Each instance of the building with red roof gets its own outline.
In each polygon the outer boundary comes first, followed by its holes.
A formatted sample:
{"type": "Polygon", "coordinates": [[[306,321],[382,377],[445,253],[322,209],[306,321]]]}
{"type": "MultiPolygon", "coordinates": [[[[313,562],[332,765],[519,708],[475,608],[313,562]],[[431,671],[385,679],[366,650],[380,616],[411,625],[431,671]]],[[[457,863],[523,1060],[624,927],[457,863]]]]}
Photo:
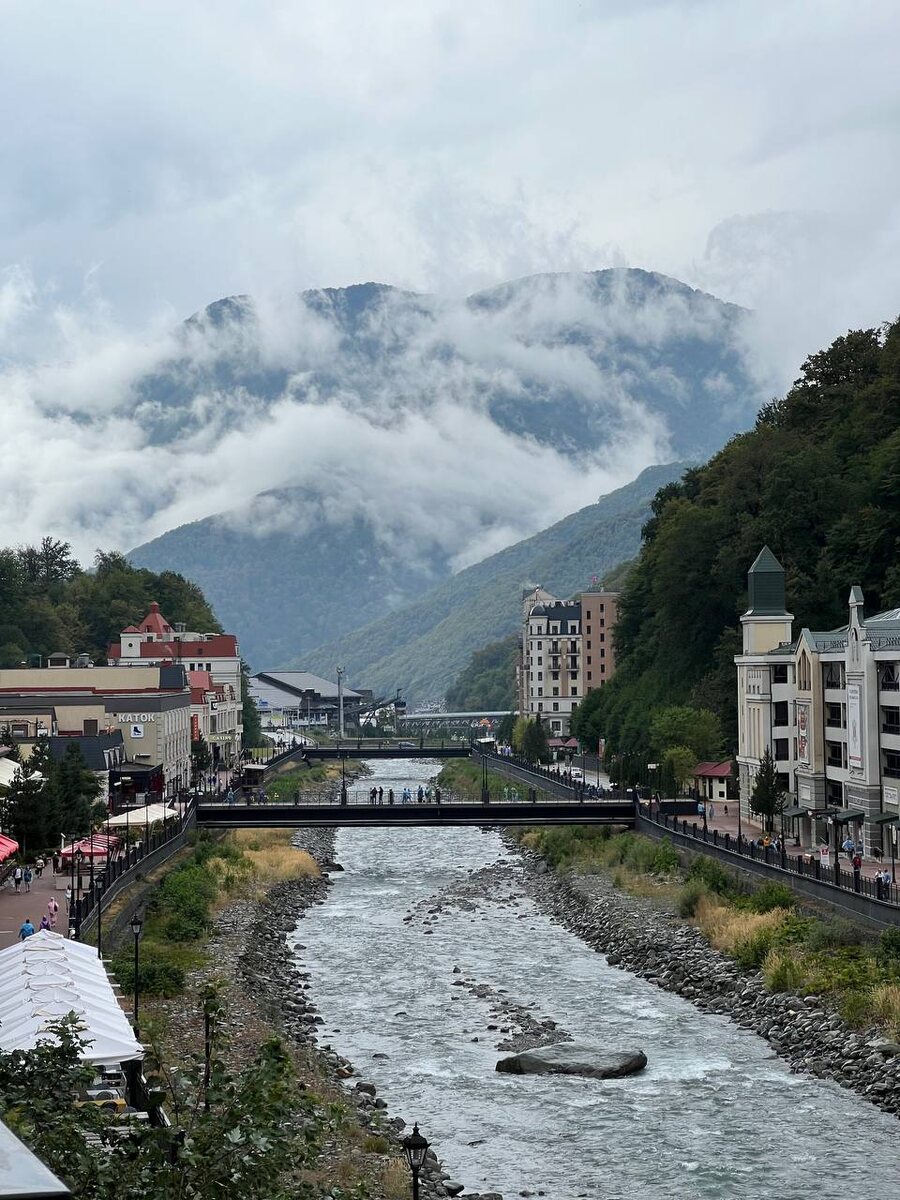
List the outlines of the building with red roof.
{"type": "Polygon", "coordinates": [[[214,764],[232,765],[240,754],[242,733],[241,662],[239,645],[235,635],[215,632],[188,632],[182,623],[170,623],[154,600],[144,620],[121,631],[119,641],[108,646],[107,659],[111,666],[127,668],[155,664],[177,664],[185,667],[191,692],[192,741],[196,741],[201,734],[210,745],[214,764]]]}

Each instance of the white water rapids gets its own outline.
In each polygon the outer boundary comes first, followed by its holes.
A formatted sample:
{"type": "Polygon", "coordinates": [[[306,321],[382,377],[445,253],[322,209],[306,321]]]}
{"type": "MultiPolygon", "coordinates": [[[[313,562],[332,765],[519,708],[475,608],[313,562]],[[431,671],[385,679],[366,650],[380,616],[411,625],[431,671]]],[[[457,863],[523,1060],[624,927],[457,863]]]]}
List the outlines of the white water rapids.
{"type": "MultiPolygon", "coordinates": [[[[702,1014],[688,1002],[618,969],[541,913],[516,885],[522,871],[492,831],[425,829],[344,829],[337,834],[336,858],[343,866],[325,904],[315,907],[299,922],[297,932],[314,999],[325,1021],[320,1038],[353,1061],[359,1077],[374,1081],[392,1113],[418,1122],[451,1173],[473,1190],[499,1190],[509,1200],[525,1191],[563,1200],[584,1196],[596,1200],[817,1200],[824,1193],[878,1200],[900,1197],[900,1124],[846,1089],[789,1072],[764,1041],[720,1016],[702,1014]],[[454,967],[521,1004],[530,1003],[580,1040],[646,1051],[650,1065],[639,1075],[617,1081],[496,1074],[498,1032],[488,1032],[488,1005],[464,987],[454,987],[454,967]],[[444,894],[499,858],[507,858],[502,892],[463,905],[447,904],[425,933],[422,904],[444,894]]],[[[370,761],[371,783],[398,789],[434,776],[438,763],[370,761]]]]}

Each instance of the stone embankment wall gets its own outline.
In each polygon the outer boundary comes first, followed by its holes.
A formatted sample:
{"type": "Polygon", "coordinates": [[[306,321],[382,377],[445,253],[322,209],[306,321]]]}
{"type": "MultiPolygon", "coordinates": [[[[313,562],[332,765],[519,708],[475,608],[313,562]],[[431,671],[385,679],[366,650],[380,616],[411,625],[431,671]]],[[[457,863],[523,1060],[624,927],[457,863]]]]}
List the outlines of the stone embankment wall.
{"type": "Polygon", "coordinates": [[[879,1036],[875,1029],[862,1033],[851,1028],[819,998],[768,993],[760,973],[746,973],[731,959],[711,948],[699,930],[659,903],[617,891],[605,875],[565,877],[553,874],[536,852],[519,849],[531,869],[527,875],[532,896],[564,926],[606,957],[609,963],[688,999],[703,1011],[722,1014],[765,1038],[793,1070],[832,1080],[855,1091],[888,1112],[900,1115],[900,1047],[879,1036]]]}

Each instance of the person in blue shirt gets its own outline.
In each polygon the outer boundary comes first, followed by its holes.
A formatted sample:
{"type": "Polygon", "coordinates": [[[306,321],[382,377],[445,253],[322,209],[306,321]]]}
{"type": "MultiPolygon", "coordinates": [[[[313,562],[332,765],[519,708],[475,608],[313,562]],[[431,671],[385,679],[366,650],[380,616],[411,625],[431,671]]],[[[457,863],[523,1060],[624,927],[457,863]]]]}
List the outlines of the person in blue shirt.
{"type": "Polygon", "coordinates": [[[19,933],[19,940],[24,942],[30,936],[34,935],[35,931],[34,927],[29,918],[26,918],[21,927],[19,933]]]}

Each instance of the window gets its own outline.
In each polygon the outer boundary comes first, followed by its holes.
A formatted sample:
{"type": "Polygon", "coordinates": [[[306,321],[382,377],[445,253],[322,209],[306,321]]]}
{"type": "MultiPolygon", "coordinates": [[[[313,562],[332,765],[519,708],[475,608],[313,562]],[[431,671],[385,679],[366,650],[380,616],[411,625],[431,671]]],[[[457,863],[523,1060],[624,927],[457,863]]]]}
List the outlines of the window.
{"type": "Polygon", "coordinates": [[[543,672],[538,670],[537,675],[537,679],[542,681],[543,677],[543,672]]]}
{"type": "Polygon", "coordinates": [[[554,712],[559,711],[559,703],[556,701],[554,701],[552,707],[554,712]]]}
{"type": "Polygon", "coordinates": [[[590,665],[592,661],[592,657],[591,655],[587,655],[586,657],[586,661],[588,665],[590,665]]]}
{"type": "Polygon", "coordinates": [[[605,674],[605,664],[601,663],[600,668],[600,672],[601,674],[605,674]]]}
{"type": "Polygon", "coordinates": [[[577,670],[570,670],[569,675],[570,680],[576,680],[578,674],[577,670]]]}
{"type": "Polygon", "coordinates": [[[601,647],[600,652],[600,657],[601,659],[605,658],[605,649],[601,647]]]}
{"type": "Polygon", "coordinates": [[[585,631],[587,635],[591,635],[591,626],[588,624],[585,631]]]}
{"type": "Polygon", "coordinates": [[[601,628],[605,627],[605,619],[601,618],[599,623],[601,628]]]}
{"type": "Polygon", "coordinates": [[[570,690],[570,694],[573,696],[577,696],[578,695],[578,691],[577,686],[573,686],[570,690]]]}
{"type": "Polygon", "coordinates": [[[557,696],[560,694],[559,687],[557,686],[552,688],[552,695],[557,696]]]}
{"type": "Polygon", "coordinates": [[[542,650],[542,641],[538,641],[537,644],[537,648],[539,651],[542,650]]]}
{"type": "Polygon", "coordinates": [[[601,633],[600,635],[600,639],[601,643],[606,641],[605,640],[605,633],[601,633]]]}
{"type": "Polygon", "coordinates": [[[559,679],[559,674],[560,674],[558,670],[555,670],[551,672],[551,677],[554,681],[559,679]]]}
{"type": "Polygon", "coordinates": [[[543,711],[543,703],[539,701],[538,706],[538,710],[539,712],[543,711]]]}
{"type": "Polygon", "coordinates": [[[826,783],[826,800],[828,805],[833,806],[843,806],[843,785],[838,781],[828,780],[826,783]]]}
{"type": "Polygon", "coordinates": [[[599,607],[600,612],[604,612],[605,607],[604,603],[600,602],[599,607]]]}
{"type": "Polygon", "coordinates": [[[543,696],[543,689],[540,685],[537,689],[537,692],[538,696],[543,696]]]}
{"type": "Polygon", "coordinates": [[[83,736],[98,736],[98,719],[84,719],[83,724],[83,736]]]}
{"type": "Polygon", "coordinates": [[[775,664],[772,669],[772,682],[776,684],[784,684],[788,683],[788,668],[787,664],[775,664]]]}
{"type": "Polygon", "coordinates": [[[543,660],[541,655],[540,655],[538,656],[537,657],[537,665],[541,667],[543,660]]]}
{"type": "Polygon", "coordinates": [[[883,732],[891,734],[896,734],[900,735],[900,707],[886,707],[882,708],[883,722],[883,732]]]}
{"type": "Polygon", "coordinates": [[[591,641],[587,639],[586,645],[586,649],[590,650],[591,648],[591,641]]]}
{"type": "Polygon", "coordinates": [[[207,672],[211,671],[211,663],[207,662],[206,664],[206,668],[207,672]]]}
{"type": "Polygon", "coordinates": [[[826,742],[826,765],[830,767],[842,768],[845,766],[844,759],[844,744],[839,742],[826,742]]]}
{"type": "Polygon", "coordinates": [[[842,711],[842,705],[838,703],[826,703],[826,727],[831,728],[843,728],[842,711]]]}
{"type": "Polygon", "coordinates": [[[789,757],[789,739],[783,738],[774,740],[774,756],[776,760],[787,760],[789,757]]]}
{"type": "Polygon", "coordinates": [[[785,726],[789,724],[789,706],[787,701],[780,701],[775,703],[773,707],[774,713],[773,722],[775,726],[785,726]]]}
{"type": "Polygon", "coordinates": [[[798,665],[798,689],[804,691],[809,691],[811,687],[810,659],[804,650],[801,654],[798,665]]]}
{"type": "Polygon", "coordinates": [[[591,682],[592,676],[592,672],[588,670],[587,675],[587,680],[591,682]]]}

